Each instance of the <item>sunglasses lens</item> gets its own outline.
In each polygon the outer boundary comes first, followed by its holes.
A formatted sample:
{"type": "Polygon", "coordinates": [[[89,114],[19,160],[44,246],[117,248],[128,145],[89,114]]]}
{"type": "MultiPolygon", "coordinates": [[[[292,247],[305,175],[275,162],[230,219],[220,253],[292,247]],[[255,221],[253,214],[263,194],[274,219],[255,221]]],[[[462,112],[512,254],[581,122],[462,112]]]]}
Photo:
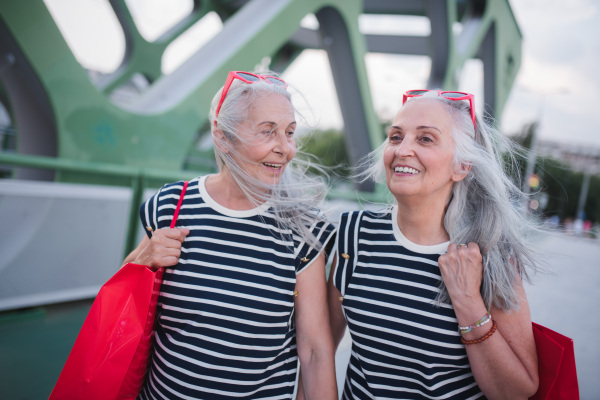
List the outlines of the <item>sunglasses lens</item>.
{"type": "Polygon", "coordinates": [[[259,79],[258,77],[252,74],[242,72],[238,72],[237,75],[244,79],[248,80],[249,81],[258,81],[259,79]]]}
{"type": "Polygon", "coordinates": [[[424,94],[430,91],[428,90],[411,90],[406,92],[406,94],[410,96],[419,96],[424,94]]]}
{"type": "Polygon", "coordinates": [[[442,96],[448,98],[459,98],[467,96],[467,94],[459,92],[445,92],[447,93],[443,93],[442,96]]]}
{"type": "Polygon", "coordinates": [[[284,86],[286,85],[284,81],[280,79],[274,77],[266,76],[264,78],[273,84],[277,85],[284,86]]]}

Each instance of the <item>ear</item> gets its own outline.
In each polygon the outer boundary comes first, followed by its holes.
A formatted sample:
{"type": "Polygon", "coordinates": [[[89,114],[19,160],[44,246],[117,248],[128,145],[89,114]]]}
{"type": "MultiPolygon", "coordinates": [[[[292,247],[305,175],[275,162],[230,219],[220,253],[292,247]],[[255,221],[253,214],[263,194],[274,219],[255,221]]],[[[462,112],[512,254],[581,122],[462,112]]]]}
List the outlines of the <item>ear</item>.
{"type": "Polygon", "coordinates": [[[230,147],[228,143],[228,140],[224,132],[220,129],[215,128],[212,132],[213,140],[213,141],[215,145],[218,149],[220,151],[223,153],[229,153],[229,149],[230,147]]]}
{"type": "Polygon", "coordinates": [[[458,168],[452,176],[452,181],[457,182],[461,181],[466,178],[466,177],[470,171],[472,166],[468,164],[461,163],[460,168],[458,168]]]}

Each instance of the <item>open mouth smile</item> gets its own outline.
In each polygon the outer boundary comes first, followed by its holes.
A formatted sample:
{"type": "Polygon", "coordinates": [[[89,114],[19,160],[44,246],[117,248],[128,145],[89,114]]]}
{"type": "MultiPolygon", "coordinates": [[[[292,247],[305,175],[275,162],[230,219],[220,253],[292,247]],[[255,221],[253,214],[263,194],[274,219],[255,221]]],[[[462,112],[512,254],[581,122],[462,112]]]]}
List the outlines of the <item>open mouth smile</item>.
{"type": "Polygon", "coordinates": [[[279,164],[269,163],[264,162],[263,165],[270,169],[272,169],[276,171],[280,171],[283,167],[283,164],[279,164]]]}
{"type": "Polygon", "coordinates": [[[394,172],[396,173],[411,174],[418,174],[420,171],[410,167],[402,167],[398,166],[394,168],[394,172]]]}

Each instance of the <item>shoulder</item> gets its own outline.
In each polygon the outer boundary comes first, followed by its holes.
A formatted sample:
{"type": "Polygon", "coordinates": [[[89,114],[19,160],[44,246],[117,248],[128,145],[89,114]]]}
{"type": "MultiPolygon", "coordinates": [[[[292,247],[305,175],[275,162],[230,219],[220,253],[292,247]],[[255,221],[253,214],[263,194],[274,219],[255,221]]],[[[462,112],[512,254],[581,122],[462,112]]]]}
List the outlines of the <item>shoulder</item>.
{"type": "Polygon", "coordinates": [[[391,221],[391,210],[387,209],[375,211],[371,210],[357,210],[353,211],[345,212],[340,215],[339,222],[339,228],[350,226],[356,226],[357,224],[360,226],[364,225],[365,222],[387,222],[391,221]]]}

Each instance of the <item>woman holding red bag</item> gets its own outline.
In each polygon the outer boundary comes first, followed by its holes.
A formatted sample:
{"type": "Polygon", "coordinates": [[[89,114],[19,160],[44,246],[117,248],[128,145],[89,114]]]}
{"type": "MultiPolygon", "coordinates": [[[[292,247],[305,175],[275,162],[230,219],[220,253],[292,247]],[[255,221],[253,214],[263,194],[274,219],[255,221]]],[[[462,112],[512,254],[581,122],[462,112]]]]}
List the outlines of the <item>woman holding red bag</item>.
{"type": "Polygon", "coordinates": [[[336,255],[329,282],[329,299],[334,338],[339,342],[347,325],[352,339],[352,347],[343,399],[401,398],[409,399],[526,399],[537,391],[538,383],[538,366],[529,308],[522,281],[536,266],[535,256],[525,242],[524,232],[537,229],[523,214],[526,197],[505,172],[505,160],[513,154],[509,142],[475,115],[473,94],[432,90],[414,90],[405,93],[403,106],[394,118],[386,140],[374,155],[366,175],[385,182],[395,202],[381,212],[359,211],[342,214],[338,228],[336,255]]]}
{"type": "Polygon", "coordinates": [[[317,207],[326,192],[325,185],[294,166],[296,117],[286,82],[277,76],[231,71],[221,91],[214,97],[209,115],[219,173],[190,180],[178,218],[178,228],[166,230],[182,188],[182,182],[167,185],[142,205],[140,212],[147,236],[124,261],[165,268],[158,307],[154,349],[150,369],[139,399],[234,399],[291,398],[296,380],[298,359],[303,371],[304,394],[307,398],[337,399],[332,338],[329,328],[325,276],[326,251],[334,235],[334,229],[317,207]]]}

